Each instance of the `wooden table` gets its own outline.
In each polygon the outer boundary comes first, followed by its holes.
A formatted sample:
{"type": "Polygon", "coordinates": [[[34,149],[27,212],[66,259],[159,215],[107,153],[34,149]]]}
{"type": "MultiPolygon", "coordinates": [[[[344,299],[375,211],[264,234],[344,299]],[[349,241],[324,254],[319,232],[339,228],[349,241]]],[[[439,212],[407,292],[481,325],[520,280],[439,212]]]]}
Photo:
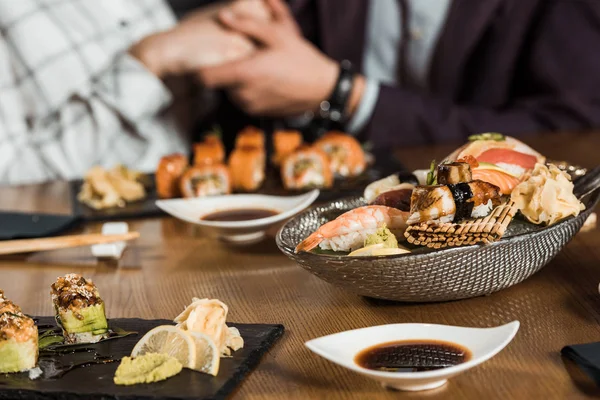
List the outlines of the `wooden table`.
{"type": "MultiPolygon", "coordinates": [[[[74,271],[94,279],[106,301],[108,317],[173,318],[194,296],[219,298],[230,305],[230,321],[284,324],[287,332],[241,386],[235,397],[255,399],[324,399],[469,398],[568,399],[599,395],[596,387],[575,368],[561,359],[560,350],[564,345],[600,341],[600,229],[580,234],[542,271],[521,284],[486,297],[439,304],[402,304],[371,300],[348,293],[324,282],[297,266],[281,254],[272,239],[252,248],[230,248],[216,241],[197,235],[192,227],[171,218],[155,218],[131,221],[131,228],[141,232],[141,237],[131,247],[123,267],[97,266],[88,249],[73,249],[33,255],[26,259],[3,260],[0,264],[0,287],[29,314],[52,315],[49,287],[57,276],[74,271]],[[499,325],[518,319],[522,326],[513,342],[492,360],[452,380],[442,388],[422,393],[398,393],[384,390],[375,382],[339,367],[311,353],[303,344],[306,340],[344,330],[388,323],[423,322],[482,327],[499,325]]],[[[68,212],[70,208],[64,182],[42,185],[0,189],[0,209],[28,211],[68,212]]],[[[551,135],[530,140],[531,144],[550,158],[573,160],[589,168],[599,163],[600,133],[575,136],[551,135]]],[[[408,149],[397,152],[410,168],[425,167],[432,158],[440,159],[451,147],[408,149]]],[[[99,231],[99,224],[91,224],[83,229],[89,232],[99,231]]]]}

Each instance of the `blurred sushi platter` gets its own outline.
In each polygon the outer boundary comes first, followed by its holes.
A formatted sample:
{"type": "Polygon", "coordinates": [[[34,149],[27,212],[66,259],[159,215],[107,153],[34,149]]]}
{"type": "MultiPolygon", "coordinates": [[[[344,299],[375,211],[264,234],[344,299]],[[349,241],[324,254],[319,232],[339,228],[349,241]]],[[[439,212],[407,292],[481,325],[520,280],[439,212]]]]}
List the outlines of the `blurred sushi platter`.
{"type": "Polygon", "coordinates": [[[187,155],[179,153],[164,156],[160,161],[154,174],[142,174],[120,165],[108,170],[98,167],[91,169],[83,180],[71,182],[73,214],[88,220],[104,220],[162,215],[162,211],[154,204],[157,199],[191,198],[238,193],[257,193],[275,195],[295,195],[317,188],[322,190],[318,201],[328,201],[347,196],[361,194],[365,186],[392,173],[403,169],[402,165],[390,154],[373,154],[365,152],[358,141],[353,137],[342,132],[333,131],[327,133],[312,144],[305,143],[300,132],[292,130],[276,130],[272,136],[272,143],[268,143],[264,132],[250,125],[236,135],[235,146],[228,156],[219,134],[210,133],[204,136],[202,141],[194,144],[191,160],[187,155]],[[267,154],[267,147],[273,147],[272,155],[267,154]]]}

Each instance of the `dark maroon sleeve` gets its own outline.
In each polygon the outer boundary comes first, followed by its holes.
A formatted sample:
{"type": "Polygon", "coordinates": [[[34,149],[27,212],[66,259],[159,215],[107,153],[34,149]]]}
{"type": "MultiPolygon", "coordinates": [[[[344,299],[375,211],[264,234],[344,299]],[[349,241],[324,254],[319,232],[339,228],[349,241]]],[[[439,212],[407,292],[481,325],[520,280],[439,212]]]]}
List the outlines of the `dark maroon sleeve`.
{"type": "Polygon", "coordinates": [[[518,95],[504,107],[488,108],[471,104],[460,104],[382,84],[377,104],[372,116],[363,133],[363,137],[372,141],[377,147],[465,141],[468,134],[492,131],[518,136],[536,132],[559,130],[582,130],[600,127],[600,0],[553,0],[539,21],[518,80],[528,84],[527,95],[518,95]]]}

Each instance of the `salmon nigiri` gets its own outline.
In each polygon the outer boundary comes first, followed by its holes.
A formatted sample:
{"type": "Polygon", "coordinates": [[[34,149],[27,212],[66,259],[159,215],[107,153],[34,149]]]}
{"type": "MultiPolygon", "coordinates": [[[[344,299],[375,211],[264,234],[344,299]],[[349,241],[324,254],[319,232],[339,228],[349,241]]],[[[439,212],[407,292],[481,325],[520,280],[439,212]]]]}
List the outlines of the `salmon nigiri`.
{"type": "Polygon", "coordinates": [[[479,168],[475,168],[472,172],[472,180],[480,180],[485,182],[490,183],[500,188],[500,192],[504,195],[511,194],[512,190],[520,183],[520,179],[510,174],[499,169],[479,168]]]}

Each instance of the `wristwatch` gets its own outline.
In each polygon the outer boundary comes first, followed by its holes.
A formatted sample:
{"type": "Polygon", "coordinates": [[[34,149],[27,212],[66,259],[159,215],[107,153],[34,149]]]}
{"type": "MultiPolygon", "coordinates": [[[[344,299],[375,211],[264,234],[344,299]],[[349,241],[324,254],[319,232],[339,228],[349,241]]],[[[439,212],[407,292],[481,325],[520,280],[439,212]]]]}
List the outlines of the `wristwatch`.
{"type": "Polygon", "coordinates": [[[351,62],[347,60],[343,60],[340,64],[340,70],[337,81],[331,94],[328,99],[321,102],[319,108],[319,115],[326,125],[335,126],[340,129],[343,125],[347,116],[346,111],[349,99],[353,88],[355,72],[351,62]]]}

